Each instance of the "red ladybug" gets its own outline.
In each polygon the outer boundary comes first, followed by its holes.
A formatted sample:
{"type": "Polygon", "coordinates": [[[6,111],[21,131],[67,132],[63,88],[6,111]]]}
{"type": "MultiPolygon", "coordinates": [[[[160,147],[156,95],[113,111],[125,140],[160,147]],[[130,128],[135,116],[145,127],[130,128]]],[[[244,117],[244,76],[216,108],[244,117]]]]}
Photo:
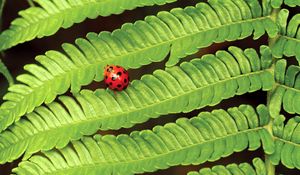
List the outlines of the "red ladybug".
{"type": "Polygon", "coordinates": [[[107,87],[112,90],[117,91],[121,91],[127,88],[127,87],[129,83],[129,77],[128,73],[123,67],[116,65],[117,66],[112,65],[108,65],[105,67],[104,74],[104,79],[106,87],[107,87]]]}

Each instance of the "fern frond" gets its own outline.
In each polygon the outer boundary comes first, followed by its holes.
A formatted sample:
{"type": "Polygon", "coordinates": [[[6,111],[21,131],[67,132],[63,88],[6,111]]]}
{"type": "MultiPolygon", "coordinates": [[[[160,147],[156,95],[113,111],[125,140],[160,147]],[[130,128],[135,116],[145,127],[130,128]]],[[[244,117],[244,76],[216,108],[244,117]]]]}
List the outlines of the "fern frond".
{"type": "Polygon", "coordinates": [[[230,47],[229,52],[223,51],[219,51],[214,55],[210,54],[198,59],[183,63],[179,66],[168,68],[164,71],[160,70],[155,71],[152,75],[145,75],[139,80],[133,81],[131,85],[125,90],[116,94],[113,93],[109,90],[100,89],[95,92],[85,90],[76,96],[76,100],[70,97],[62,96],[59,98],[62,104],[54,102],[46,106],[39,107],[33,112],[27,115],[27,118],[22,119],[15,123],[0,135],[0,162],[4,162],[13,160],[21,156],[24,151],[29,155],[40,150],[47,150],[55,147],[62,148],[71,140],[79,139],[83,135],[89,135],[93,134],[98,130],[118,129],[122,127],[128,128],[137,123],[142,123],[151,118],[156,118],[162,115],[181,112],[188,112],[209,105],[214,105],[218,103],[223,99],[229,98],[233,96],[256,91],[260,89],[267,90],[271,89],[274,83],[273,75],[268,70],[271,64],[272,58],[270,50],[263,46],[261,59],[254,49],[247,49],[244,51],[236,47],[230,47]]]}
{"type": "Polygon", "coordinates": [[[67,28],[71,27],[75,23],[79,23],[83,21],[87,18],[94,19],[100,16],[108,16],[114,14],[119,14],[126,10],[131,10],[135,8],[145,6],[161,5],[173,2],[177,0],[142,0],[144,1],[138,0],[86,0],[82,1],[54,0],[33,0],[40,6],[33,7],[23,10],[19,12],[20,17],[12,21],[10,28],[2,32],[0,36],[0,51],[7,49],[21,43],[32,40],[35,38],[41,38],[45,36],[49,36],[54,34],[61,28],[67,28]]]}
{"type": "Polygon", "coordinates": [[[230,108],[227,112],[223,110],[215,110],[211,113],[207,112],[202,112],[196,117],[190,119],[184,118],[179,119],[174,123],[170,123],[163,126],[155,126],[153,130],[135,131],[128,135],[124,135],[114,136],[110,135],[89,137],[84,137],[79,141],[74,141],[71,145],[59,150],[46,151],[40,155],[36,155],[32,157],[27,161],[20,163],[18,168],[12,171],[20,175],[25,174],[98,174],[104,175],[119,174],[129,175],[136,173],[151,172],[160,169],[165,169],[171,166],[194,164],[200,164],[209,161],[214,161],[231,154],[237,152],[244,150],[249,146],[249,150],[254,150],[260,147],[261,141],[266,152],[271,153],[274,151],[274,145],[271,136],[264,127],[269,122],[269,117],[266,106],[262,105],[258,107],[256,112],[254,108],[248,105],[242,105],[239,107],[230,108]],[[267,114],[258,116],[258,113],[267,114]]]}
{"type": "Polygon", "coordinates": [[[284,2],[285,5],[287,5],[291,7],[300,6],[300,0],[271,0],[272,7],[276,8],[280,8],[284,2]]]}
{"type": "Polygon", "coordinates": [[[275,120],[273,132],[275,137],[275,151],[270,157],[270,159],[274,165],[278,165],[280,161],[281,161],[283,165],[289,168],[295,168],[300,169],[300,117],[296,117],[289,120],[285,126],[283,125],[284,118],[282,115],[275,120]]]}
{"type": "Polygon", "coordinates": [[[226,166],[218,165],[211,168],[204,168],[202,169],[198,172],[191,172],[186,175],[267,175],[267,170],[263,161],[259,158],[255,158],[251,161],[253,162],[253,167],[251,164],[247,163],[242,163],[238,165],[233,163],[226,166]]]}
{"type": "Polygon", "coordinates": [[[282,106],[285,111],[289,113],[294,114],[295,113],[300,114],[300,67],[298,66],[293,65],[289,66],[286,70],[286,64],[287,66],[286,60],[281,60],[276,63],[275,74],[275,78],[277,83],[276,88],[272,94],[271,97],[270,114],[271,112],[272,116],[276,116],[280,113],[281,107],[282,106]]]}
{"type": "Polygon", "coordinates": [[[286,9],[280,11],[279,16],[280,16],[278,22],[281,27],[280,36],[274,45],[271,49],[273,54],[276,58],[282,58],[283,56],[284,55],[288,57],[296,56],[297,60],[300,65],[300,26],[299,28],[300,20],[300,14],[298,14],[292,17],[287,26],[288,12],[286,9]]]}
{"type": "Polygon", "coordinates": [[[113,33],[103,32],[98,35],[94,33],[87,34],[87,39],[76,39],[76,45],[63,44],[65,54],[55,51],[49,51],[43,56],[39,56],[36,58],[42,66],[34,64],[28,65],[24,68],[31,73],[22,75],[16,78],[24,84],[18,84],[10,88],[4,99],[7,100],[0,108],[0,116],[2,115],[0,123],[0,131],[4,129],[23,115],[43,103],[49,103],[53,101],[57,95],[65,93],[70,87],[72,92],[78,92],[82,85],[86,85],[90,83],[94,80],[100,82],[103,78],[103,67],[108,64],[116,64],[121,65],[126,68],[137,68],[143,65],[153,62],[162,61],[171,51],[169,66],[178,62],[178,58],[197,52],[197,48],[205,47],[215,42],[229,41],[244,38],[254,33],[254,38],[258,38],[263,35],[266,31],[272,36],[277,33],[277,26],[272,21],[269,16],[263,16],[262,12],[262,8],[257,0],[247,1],[237,0],[212,0],[210,6],[206,3],[201,3],[194,7],[190,7],[183,9],[176,8],[170,12],[161,12],[156,16],[149,16],[143,21],[138,21],[134,24],[126,24],[120,29],[114,31],[113,33]],[[9,111],[4,115],[3,110],[9,111]],[[231,9],[227,6],[232,4],[231,9]]]}

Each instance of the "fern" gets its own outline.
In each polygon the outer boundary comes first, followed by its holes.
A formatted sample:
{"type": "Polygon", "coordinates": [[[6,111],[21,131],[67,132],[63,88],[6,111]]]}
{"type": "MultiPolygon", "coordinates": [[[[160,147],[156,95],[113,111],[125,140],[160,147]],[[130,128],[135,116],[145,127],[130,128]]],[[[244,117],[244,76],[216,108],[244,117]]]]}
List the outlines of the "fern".
{"type": "Polygon", "coordinates": [[[275,121],[273,132],[274,132],[275,140],[275,151],[270,157],[273,164],[278,165],[280,160],[281,160],[282,164],[289,168],[295,168],[300,169],[300,137],[299,139],[300,133],[300,119],[299,117],[291,118],[284,127],[284,123],[283,125],[284,118],[285,117],[281,116],[275,121]]]}
{"type": "Polygon", "coordinates": [[[226,166],[218,165],[211,168],[204,168],[202,169],[198,172],[191,172],[187,174],[190,175],[251,175],[267,175],[267,173],[268,173],[264,163],[260,158],[254,158],[252,162],[253,162],[253,166],[250,165],[252,164],[246,163],[242,163],[238,165],[236,164],[230,164],[226,166]]]}
{"type": "Polygon", "coordinates": [[[257,114],[251,106],[245,105],[239,107],[231,108],[227,112],[223,110],[216,110],[210,113],[206,112],[201,113],[196,117],[190,119],[182,118],[173,123],[166,124],[164,127],[160,126],[156,126],[153,130],[146,130],[138,132],[134,132],[129,135],[121,135],[117,136],[107,135],[103,136],[97,135],[93,138],[85,137],[79,141],[75,141],[69,146],[57,151],[48,151],[43,153],[43,155],[35,155],[27,161],[22,162],[17,169],[12,171],[18,174],[102,174],[130,174],[154,171],[158,169],[164,169],[170,166],[182,164],[200,164],[207,161],[213,161],[245,149],[249,146],[249,150],[254,150],[260,147],[261,141],[267,153],[272,153],[274,150],[273,143],[270,134],[262,127],[268,123],[269,117],[266,107],[262,105],[258,107],[257,114]],[[257,115],[258,112],[266,115],[257,115]]]}
{"type": "Polygon", "coordinates": [[[300,6],[300,1],[298,0],[271,0],[271,3],[274,8],[279,8],[283,3],[291,7],[300,6]]]}
{"type": "MultiPolygon", "coordinates": [[[[36,57],[37,62],[25,65],[26,73],[17,77],[19,83],[12,86],[4,96],[0,109],[0,164],[13,161],[22,157],[22,160],[12,173],[21,175],[42,174],[73,174],[130,175],[154,171],[180,165],[197,165],[218,160],[244,150],[254,151],[262,147],[264,154],[264,161],[258,158],[253,160],[253,165],[246,163],[225,166],[219,165],[187,174],[190,175],[210,174],[261,175],[273,175],[281,173],[281,169],[275,169],[280,162],[288,168],[300,170],[300,117],[287,119],[281,114],[282,110],[292,114],[300,114],[300,65],[293,65],[292,59],[284,57],[295,57],[300,64],[299,39],[299,0],[210,0],[183,8],[174,8],[168,12],[163,11],[132,23],[128,23],[112,32],[89,33],[86,37],[77,39],[74,44],[64,43],[60,51],[50,51],[36,57]],[[226,111],[222,109],[203,112],[192,118],[182,118],[162,126],[154,126],[152,130],[132,128],[133,133],[112,135],[102,131],[130,128],[137,124],[141,124],[151,119],[170,114],[180,113],[185,117],[194,110],[219,104],[222,100],[257,91],[267,91],[266,106],[262,104],[255,109],[250,104],[230,108],[226,111]],[[167,58],[165,68],[156,70],[151,74],[143,75],[140,80],[133,80],[125,90],[118,92],[104,89],[90,90],[81,88],[95,81],[103,81],[102,68],[108,64],[120,65],[127,69],[136,69],[154,62],[160,62],[167,58]],[[247,45],[245,50],[230,45],[228,51],[218,50],[215,55],[209,54],[177,65],[181,59],[215,43],[242,40],[252,35],[255,40],[259,53],[247,45]],[[295,15],[289,17],[289,10],[294,8],[295,15]],[[72,94],[64,94],[70,90],[72,94]]],[[[124,1],[118,0],[34,0],[35,6],[20,12],[21,17],[13,21],[11,27],[0,34],[0,51],[29,40],[54,34],[60,28],[67,28],[88,18],[118,14],[137,7],[159,5],[177,1],[167,0],[124,1]]]]}
{"type": "Polygon", "coordinates": [[[289,66],[286,71],[286,64],[287,64],[285,60],[281,60],[277,62],[275,71],[275,75],[277,83],[277,87],[276,88],[272,94],[272,98],[271,103],[270,110],[273,116],[275,116],[279,114],[282,105],[284,110],[289,113],[293,114],[295,113],[300,114],[300,105],[299,107],[300,101],[300,74],[299,76],[300,71],[300,67],[295,65],[289,66]]]}
{"type": "Polygon", "coordinates": [[[272,75],[268,70],[271,62],[271,55],[270,50],[266,47],[261,48],[262,55],[260,59],[254,48],[243,51],[236,47],[229,47],[230,52],[222,51],[218,51],[215,56],[210,54],[205,56],[201,59],[195,59],[190,62],[183,63],[178,67],[167,68],[166,71],[158,70],[151,75],[146,75],[142,77],[140,81],[133,81],[131,85],[124,91],[115,95],[110,91],[98,90],[94,93],[87,90],[82,91],[80,95],[76,95],[76,101],[69,97],[63,96],[59,97],[63,105],[55,102],[45,107],[39,107],[32,113],[27,115],[27,119],[22,119],[13,125],[6,131],[0,135],[0,162],[12,161],[17,158],[26,150],[26,158],[36,151],[50,149],[54,147],[62,148],[71,140],[79,139],[83,135],[90,135],[94,133],[98,130],[118,129],[122,127],[131,127],[135,124],[144,122],[151,118],[156,118],[160,115],[171,113],[186,112],[209,105],[214,105],[225,99],[248,92],[253,92],[260,89],[267,90],[273,87],[274,82],[272,75]],[[21,136],[17,133],[24,132],[21,136]],[[54,137],[49,139],[49,134],[54,137]],[[226,85],[226,89],[222,88],[226,85]]]}
{"type": "Polygon", "coordinates": [[[284,54],[286,57],[296,56],[297,59],[300,64],[300,39],[299,30],[300,18],[300,14],[298,14],[292,17],[292,18],[289,22],[287,28],[286,26],[288,15],[288,11],[283,9],[280,13],[280,21],[278,21],[281,26],[281,35],[278,40],[274,45],[272,48],[273,55],[277,58],[282,58],[284,54]]]}
{"type": "Polygon", "coordinates": [[[197,48],[205,47],[210,45],[214,42],[230,41],[244,38],[254,33],[254,39],[261,37],[267,31],[271,37],[276,34],[278,29],[274,22],[271,20],[267,10],[263,10],[258,1],[254,0],[245,2],[241,0],[235,1],[227,0],[225,4],[229,3],[235,6],[223,8],[223,1],[210,1],[211,6],[203,2],[194,7],[188,7],[184,9],[175,9],[170,12],[161,12],[156,16],[147,16],[144,21],[139,21],[134,24],[126,24],[121,28],[111,33],[103,32],[98,35],[91,33],[87,35],[87,39],[76,39],[76,46],[69,44],[63,44],[65,54],[55,51],[49,51],[43,56],[39,56],[36,58],[42,66],[34,64],[24,66],[29,73],[18,76],[17,79],[24,84],[18,84],[10,88],[8,93],[3,98],[8,101],[1,105],[0,112],[0,130],[7,128],[10,124],[17,120],[27,112],[31,112],[36,107],[40,105],[44,102],[49,103],[55,99],[56,95],[65,93],[71,85],[71,92],[78,92],[81,86],[89,84],[94,80],[100,82],[103,78],[103,73],[101,68],[108,64],[118,64],[128,68],[137,68],[143,65],[163,60],[171,51],[168,65],[173,65],[178,62],[179,58],[197,52],[197,48]],[[138,30],[143,30],[146,35],[142,35],[138,30]],[[40,77],[41,73],[45,77],[40,77]],[[237,2],[239,9],[235,4],[237,2]]]}
{"type": "Polygon", "coordinates": [[[54,34],[61,28],[67,28],[71,27],[75,23],[79,23],[83,21],[87,18],[94,19],[99,16],[108,16],[112,14],[119,14],[126,10],[131,10],[137,7],[158,5],[162,5],[166,3],[170,3],[177,0],[142,0],[144,1],[136,0],[89,0],[79,1],[71,0],[73,1],[63,0],[34,0],[40,7],[31,7],[25,10],[19,12],[20,18],[15,19],[11,24],[10,28],[1,33],[0,38],[0,51],[4,50],[16,45],[24,42],[29,41],[35,38],[41,38],[45,36],[49,36],[54,34]]]}

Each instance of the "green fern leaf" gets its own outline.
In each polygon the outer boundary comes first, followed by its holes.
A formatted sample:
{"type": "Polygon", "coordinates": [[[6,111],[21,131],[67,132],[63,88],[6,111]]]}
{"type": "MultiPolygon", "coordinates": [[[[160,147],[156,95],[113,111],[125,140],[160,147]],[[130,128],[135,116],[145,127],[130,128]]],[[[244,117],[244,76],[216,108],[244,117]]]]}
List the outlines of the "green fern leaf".
{"type": "Polygon", "coordinates": [[[131,85],[125,90],[116,94],[113,93],[109,90],[100,89],[95,92],[85,90],[76,96],[76,100],[70,97],[62,96],[59,98],[62,104],[54,102],[46,106],[39,107],[33,112],[27,115],[27,118],[22,119],[15,123],[0,135],[0,162],[12,161],[20,156],[25,151],[28,156],[40,150],[47,150],[55,147],[62,148],[71,140],[79,139],[83,135],[89,135],[93,134],[98,130],[118,129],[122,127],[128,128],[137,123],[142,123],[146,121],[150,118],[155,118],[169,113],[188,112],[205,106],[218,104],[222,99],[226,99],[233,96],[256,91],[260,89],[266,90],[270,90],[274,84],[274,80],[273,76],[268,69],[271,65],[272,57],[269,49],[262,47],[262,57],[260,58],[254,49],[246,49],[244,52],[240,49],[236,47],[229,47],[230,52],[222,51],[218,51],[215,56],[211,54],[198,59],[183,63],[179,66],[175,66],[171,68],[167,68],[166,71],[158,70],[151,75],[145,75],[138,81],[133,81],[131,85]]]}
{"type": "Polygon", "coordinates": [[[280,113],[281,107],[282,106],[285,111],[289,113],[294,114],[295,113],[300,114],[300,75],[300,67],[298,66],[293,65],[289,66],[286,70],[286,64],[287,66],[286,60],[281,60],[277,62],[275,70],[275,77],[277,84],[276,88],[273,92],[271,96],[270,106],[270,110],[271,116],[276,116],[280,113]]]}
{"type": "Polygon", "coordinates": [[[99,16],[108,16],[114,14],[119,14],[126,10],[131,10],[135,8],[145,6],[162,5],[166,3],[170,3],[177,0],[142,0],[144,1],[136,0],[86,0],[82,1],[54,0],[34,0],[40,7],[31,7],[25,10],[19,12],[20,18],[15,19],[11,24],[10,28],[1,33],[0,38],[0,51],[7,49],[21,43],[32,40],[35,38],[41,38],[45,36],[49,36],[54,34],[61,28],[67,28],[71,27],[75,23],[79,23],[83,21],[87,18],[94,19],[99,16]]]}
{"type": "Polygon", "coordinates": [[[276,8],[280,8],[283,3],[286,5],[290,6],[291,7],[300,6],[300,0],[271,0],[272,7],[276,8]]]}
{"type": "Polygon", "coordinates": [[[300,169],[300,117],[296,117],[289,120],[285,126],[283,126],[284,117],[282,116],[275,121],[274,126],[273,132],[275,137],[275,151],[270,157],[270,159],[274,165],[278,165],[280,161],[281,161],[283,165],[289,168],[295,168],[300,169]]]}
{"type": "Polygon", "coordinates": [[[211,168],[204,168],[202,169],[198,172],[191,172],[187,174],[190,175],[267,175],[267,170],[263,161],[259,158],[254,158],[252,162],[253,162],[253,167],[251,164],[247,163],[242,163],[238,165],[236,164],[230,164],[226,166],[218,165],[211,168]]]}
{"type": "Polygon", "coordinates": [[[254,0],[245,2],[240,0],[226,0],[210,1],[211,5],[202,2],[195,7],[190,7],[183,9],[176,8],[170,12],[161,12],[156,16],[150,16],[146,17],[145,21],[138,21],[134,24],[126,24],[120,29],[114,31],[113,33],[103,32],[99,35],[92,33],[87,35],[88,40],[80,38],[76,40],[76,45],[63,44],[65,54],[55,51],[49,51],[43,56],[39,56],[36,58],[42,66],[34,64],[26,65],[25,69],[31,73],[21,75],[16,79],[25,84],[18,84],[10,88],[8,93],[3,97],[7,101],[0,107],[0,130],[7,128],[10,124],[17,120],[23,115],[43,103],[50,103],[56,98],[57,94],[63,94],[71,87],[71,92],[79,92],[82,85],[86,85],[90,83],[94,80],[100,82],[103,78],[103,67],[108,64],[119,64],[126,68],[137,68],[143,65],[153,62],[161,61],[171,52],[170,61],[171,65],[177,63],[179,58],[197,52],[197,48],[205,47],[215,42],[229,41],[244,38],[254,33],[254,38],[256,39],[263,35],[266,31],[272,36],[277,33],[277,26],[272,21],[269,16],[262,16],[262,8],[258,1],[254,0]],[[231,8],[226,6],[231,3],[231,8]],[[142,35],[140,31],[144,31],[142,35]]]}
{"type": "Polygon", "coordinates": [[[275,57],[278,58],[282,58],[283,56],[284,55],[288,57],[296,56],[297,59],[300,65],[300,37],[299,30],[300,18],[300,14],[298,14],[292,17],[287,26],[288,11],[286,10],[282,10],[279,15],[279,19],[280,19],[278,22],[281,27],[281,35],[272,48],[272,52],[275,57]]]}
{"type": "MultiPolygon", "coordinates": [[[[214,161],[231,154],[237,152],[244,150],[249,146],[249,150],[254,150],[260,147],[261,141],[267,153],[273,153],[274,149],[274,145],[271,136],[264,127],[267,123],[269,119],[269,115],[258,116],[254,108],[248,105],[241,105],[241,106],[228,109],[228,112],[221,110],[215,110],[211,113],[207,112],[202,112],[196,117],[190,119],[182,118],[173,123],[166,124],[165,126],[156,126],[153,130],[135,131],[128,135],[123,134],[118,136],[107,135],[103,136],[97,135],[92,138],[88,137],[84,137],[79,141],[73,141],[71,145],[59,150],[46,151],[40,155],[35,155],[28,160],[19,164],[19,168],[12,170],[19,175],[26,174],[97,174],[105,175],[116,174],[130,174],[147,172],[151,172],[160,169],[165,169],[171,166],[194,164],[200,164],[209,161],[214,161]]],[[[266,106],[260,105],[257,110],[267,111],[266,106]]]]}

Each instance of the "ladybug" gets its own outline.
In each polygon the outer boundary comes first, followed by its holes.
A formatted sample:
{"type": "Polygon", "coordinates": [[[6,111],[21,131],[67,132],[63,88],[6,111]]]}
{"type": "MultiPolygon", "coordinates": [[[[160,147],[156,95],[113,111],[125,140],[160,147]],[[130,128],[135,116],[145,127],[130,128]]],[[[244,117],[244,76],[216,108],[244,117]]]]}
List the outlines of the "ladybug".
{"type": "Polygon", "coordinates": [[[126,71],[123,67],[116,65],[117,66],[112,65],[108,65],[105,67],[104,74],[104,79],[106,87],[107,87],[112,90],[117,91],[121,91],[127,88],[127,87],[129,83],[129,76],[127,70],[126,71]]]}

